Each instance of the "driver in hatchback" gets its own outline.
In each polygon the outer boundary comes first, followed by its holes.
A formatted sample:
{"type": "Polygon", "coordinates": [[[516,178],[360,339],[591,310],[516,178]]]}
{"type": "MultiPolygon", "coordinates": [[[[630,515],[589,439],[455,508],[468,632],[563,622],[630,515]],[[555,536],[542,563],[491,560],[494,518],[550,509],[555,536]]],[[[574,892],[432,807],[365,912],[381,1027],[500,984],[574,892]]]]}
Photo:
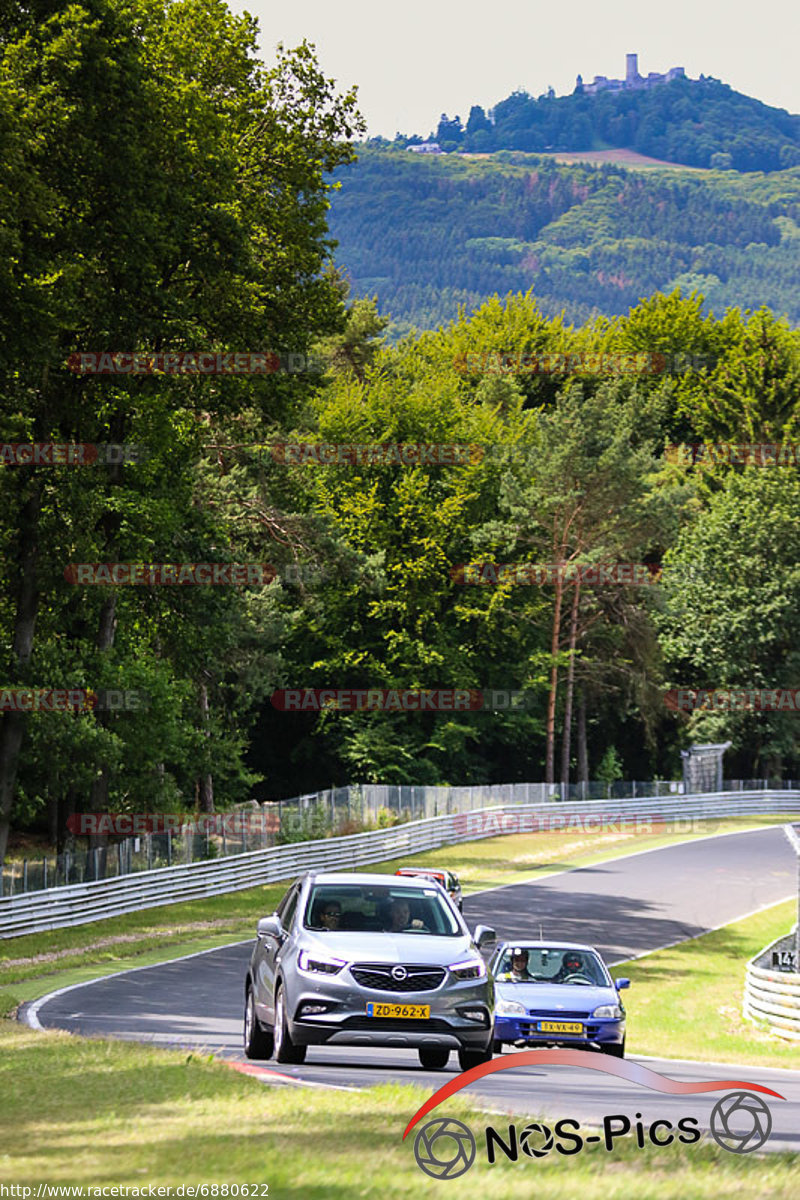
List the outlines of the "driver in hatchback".
{"type": "Polygon", "coordinates": [[[553,981],[556,982],[563,982],[569,977],[578,974],[585,973],[586,969],[581,955],[574,951],[567,951],[564,955],[561,966],[553,981]]]}

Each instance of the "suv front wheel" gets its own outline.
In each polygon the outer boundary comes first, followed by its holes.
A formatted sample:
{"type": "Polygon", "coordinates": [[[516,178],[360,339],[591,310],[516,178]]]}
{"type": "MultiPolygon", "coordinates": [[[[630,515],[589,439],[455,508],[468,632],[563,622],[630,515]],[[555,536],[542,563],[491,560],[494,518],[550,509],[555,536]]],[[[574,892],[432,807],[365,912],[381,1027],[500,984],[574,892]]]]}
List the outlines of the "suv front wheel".
{"type": "Polygon", "coordinates": [[[274,1029],[275,1057],[276,1061],[280,1063],[302,1064],[305,1060],[307,1047],[294,1044],[290,1036],[287,1023],[283,988],[279,987],[275,1000],[275,1025],[274,1029]]]}

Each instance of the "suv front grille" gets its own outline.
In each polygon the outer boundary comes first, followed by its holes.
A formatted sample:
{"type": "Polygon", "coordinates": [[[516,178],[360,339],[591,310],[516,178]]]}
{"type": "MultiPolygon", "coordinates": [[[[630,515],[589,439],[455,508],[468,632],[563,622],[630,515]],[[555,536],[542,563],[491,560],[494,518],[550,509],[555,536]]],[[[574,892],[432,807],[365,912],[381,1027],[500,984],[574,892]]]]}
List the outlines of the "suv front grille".
{"type": "Polygon", "coordinates": [[[409,993],[435,990],[444,980],[446,972],[444,967],[420,965],[405,965],[406,977],[402,979],[394,979],[391,973],[398,964],[382,964],[358,963],[351,966],[351,974],[359,985],[370,990],[399,993],[409,993]]]}

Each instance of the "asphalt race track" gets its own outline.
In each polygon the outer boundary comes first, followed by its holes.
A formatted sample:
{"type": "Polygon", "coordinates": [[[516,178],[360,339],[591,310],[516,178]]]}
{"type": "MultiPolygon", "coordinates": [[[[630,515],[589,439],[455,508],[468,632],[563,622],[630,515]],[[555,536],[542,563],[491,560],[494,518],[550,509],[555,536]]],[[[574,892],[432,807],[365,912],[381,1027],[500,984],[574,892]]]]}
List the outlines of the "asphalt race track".
{"type": "MultiPolygon", "coordinates": [[[[609,964],[689,938],[796,894],[796,857],[780,826],[711,838],[639,854],[466,897],[463,914],[472,929],[477,922],[493,926],[501,938],[538,938],[540,921],[545,937],[595,944],[609,964]]],[[[243,983],[251,941],[74,987],[22,1008],[21,1019],[86,1035],[114,1036],[174,1048],[197,1048],[243,1062],[241,1047],[243,983]]],[[[597,1071],[559,1065],[506,1068],[469,1087],[498,1114],[490,1120],[502,1132],[503,1113],[541,1113],[600,1124],[606,1114],[640,1115],[645,1125],[661,1117],[676,1125],[680,1117],[694,1116],[706,1130],[711,1110],[725,1090],[681,1097],[660,1093],[597,1071]]],[[[414,1083],[428,1089],[439,1087],[459,1071],[455,1053],[444,1071],[423,1071],[414,1050],[367,1050],[340,1047],[310,1047],[306,1064],[297,1067],[263,1063],[264,1080],[275,1082],[277,1073],[286,1080],[354,1088],[382,1082],[414,1083]]],[[[786,1096],[785,1101],[767,1097],[774,1129],[764,1149],[800,1151],[800,1071],[638,1058],[632,1060],[679,1081],[738,1080],[762,1084],[786,1096]]],[[[624,995],[629,1014],[635,1013],[636,992],[634,987],[624,995]]],[[[513,1051],[505,1050],[503,1061],[513,1061],[513,1051]]]]}

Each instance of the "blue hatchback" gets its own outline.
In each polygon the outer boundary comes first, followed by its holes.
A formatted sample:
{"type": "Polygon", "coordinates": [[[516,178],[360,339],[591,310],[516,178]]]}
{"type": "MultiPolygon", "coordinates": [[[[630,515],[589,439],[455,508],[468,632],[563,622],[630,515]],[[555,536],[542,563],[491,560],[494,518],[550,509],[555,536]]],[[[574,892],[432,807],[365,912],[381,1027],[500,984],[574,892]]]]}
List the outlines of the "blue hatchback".
{"type": "Polygon", "coordinates": [[[631,984],[628,979],[613,980],[598,953],[592,947],[582,944],[538,942],[505,942],[498,946],[489,964],[496,986],[494,1052],[501,1053],[506,1042],[521,1047],[555,1045],[597,1050],[621,1058],[625,1052],[625,1011],[618,993],[631,984]]]}

